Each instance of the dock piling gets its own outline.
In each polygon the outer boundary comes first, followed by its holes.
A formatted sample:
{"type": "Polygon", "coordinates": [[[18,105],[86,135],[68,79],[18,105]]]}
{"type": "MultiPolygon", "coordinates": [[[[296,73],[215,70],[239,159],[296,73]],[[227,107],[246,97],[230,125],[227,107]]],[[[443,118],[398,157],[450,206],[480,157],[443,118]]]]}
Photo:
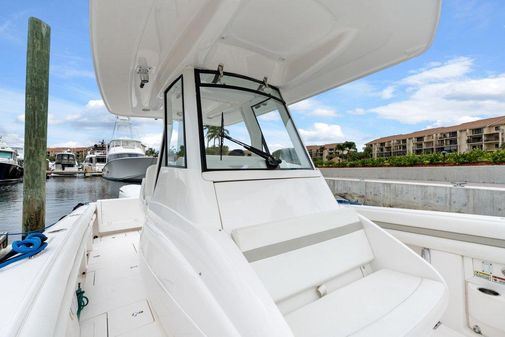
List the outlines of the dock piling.
{"type": "Polygon", "coordinates": [[[45,226],[45,194],[46,172],[47,130],[48,108],[49,69],[50,49],[50,26],[37,18],[29,17],[27,54],[25,108],[24,162],[24,171],[22,232],[26,233],[37,230],[42,230],[45,226]]]}

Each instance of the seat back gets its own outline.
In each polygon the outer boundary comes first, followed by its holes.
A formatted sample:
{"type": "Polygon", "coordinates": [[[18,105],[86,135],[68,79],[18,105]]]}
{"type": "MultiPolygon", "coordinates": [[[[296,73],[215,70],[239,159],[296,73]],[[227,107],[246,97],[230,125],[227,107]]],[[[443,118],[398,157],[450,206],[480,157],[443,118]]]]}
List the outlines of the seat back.
{"type": "Polygon", "coordinates": [[[374,255],[360,221],[352,209],[341,208],[336,210],[272,223],[268,223],[236,229],[232,232],[232,237],[263,282],[273,298],[277,302],[284,300],[307,289],[316,288],[325,282],[345,273],[368,263],[374,259],[374,255]]]}
{"type": "Polygon", "coordinates": [[[123,198],[119,199],[105,199],[97,201],[97,235],[104,235],[131,230],[138,230],[142,228],[145,218],[141,202],[138,198],[123,198]]]}
{"type": "Polygon", "coordinates": [[[147,168],[145,177],[143,183],[143,194],[142,196],[145,201],[147,201],[152,197],[154,190],[157,172],[157,165],[152,165],[147,168]]]}

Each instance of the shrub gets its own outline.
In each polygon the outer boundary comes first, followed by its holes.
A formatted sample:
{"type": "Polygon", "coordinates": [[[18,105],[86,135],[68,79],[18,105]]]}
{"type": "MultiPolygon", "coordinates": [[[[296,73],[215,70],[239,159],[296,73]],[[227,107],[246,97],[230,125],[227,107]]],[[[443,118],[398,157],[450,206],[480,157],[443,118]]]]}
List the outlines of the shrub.
{"type": "Polygon", "coordinates": [[[492,152],[488,152],[478,149],[463,153],[449,153],[444,156],[442,153],[437,153],[418,155],[411,154],[402,156],[398,156],[383,158],[377,158],[355,159],[338,163],[330,162],[323,162],[319,160],[314,161],[317,167],[365,167],[396,166],[400,167],[417,166],[426,166],[440,164],[456,164],[454,165],[477,163],[482,162],[505,163],[505,150],[499,150],[492,152]]]}
{"type": "Polygon", "coordinates": [[[494,163],[505,163],[505,150],[498,150],[496,151],[491,153],[490,156],[490,160],[494,163]]]}

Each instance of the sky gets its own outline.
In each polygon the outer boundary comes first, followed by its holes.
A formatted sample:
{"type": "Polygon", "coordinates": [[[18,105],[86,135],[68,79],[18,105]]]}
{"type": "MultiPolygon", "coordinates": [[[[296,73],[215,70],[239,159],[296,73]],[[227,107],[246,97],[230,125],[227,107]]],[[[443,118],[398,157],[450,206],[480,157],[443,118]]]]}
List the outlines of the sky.
{"type": "MultiPolygon", "coordinates": [[[[505,115],[505,0],[445,0],[443,4],[438,30],[431,48],[420,56],[348,84],[295,104],[290,107],[295,122],[306,145],[349,141],[355,141],[360,149],[366,142],[376,138],[433,127],[456,124],[482,118],[505,115]]],[[[95,78],[89,41],[88,4],[86,0],[24,0],[2,2],[0,14],[0,66],[2,77],[0,84],[0,136],[12,146],[22,146],[24,130],[24,98],[27,24],[29,16],[35,16],[50,24],[52,30],[49,99],[48,146],[68,146],[91,145],[103,139],[107,141],[111,138],[115,119],[104,107],[95,78]]],[[[134,121],[135,135],[147,145],[158,149],[162,125],[160,121],[138,119],[134,121]]]]}

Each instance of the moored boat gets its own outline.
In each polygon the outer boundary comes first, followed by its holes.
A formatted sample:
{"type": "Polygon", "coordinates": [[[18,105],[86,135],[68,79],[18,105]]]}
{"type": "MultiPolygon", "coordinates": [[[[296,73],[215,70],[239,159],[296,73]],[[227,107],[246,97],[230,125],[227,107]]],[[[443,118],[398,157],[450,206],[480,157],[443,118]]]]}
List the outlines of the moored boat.
{"type": "Polygon", "coordinates": [[[51,175],[54,177],[63,176],[78,176],[81,172],[74,153],[68,150],[60,153],[57,153],[55,157],[54,168],[51,175]]]}
{"type": "Polygon", "coordinates": [[[82,165],[82,169],[85,176],[101,176],[103,173],[103,169],[106,163],[106,154],[101,151],[90,151],[86,156],[84,161],[82,165]]]}
{"type": "Polygon", "coordinates": [[[0,136],[0,185],[5,184],[9,184],[16,183],[21,181],[23,177],[23,168],[20,164],[20,159],[17,151],[4,143],[0,136]]]}
{"type": "Polygon", "coordinates": [[[156,164],[157,159],[153,157],[149,157],[145,155],[145,146],[139,141],[131,139],[113,139],[108,145],[107,150],[106,163],[102,171],[104,178],[109,180],[140,183],[145,176],[147,168],[152,165],[156,164]]]}

